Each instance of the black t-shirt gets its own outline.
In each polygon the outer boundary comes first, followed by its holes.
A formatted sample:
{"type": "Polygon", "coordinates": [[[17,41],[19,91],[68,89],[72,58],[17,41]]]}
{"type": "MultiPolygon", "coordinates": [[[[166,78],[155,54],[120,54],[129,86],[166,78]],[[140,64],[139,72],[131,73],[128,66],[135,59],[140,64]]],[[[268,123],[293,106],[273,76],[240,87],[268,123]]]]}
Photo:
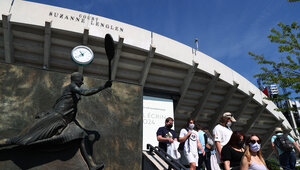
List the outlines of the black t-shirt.
{"type": "MultiPolygon", "coordinates": [[[[166,137],[174,139],[177,138],[175,131],[171,129],[167,129],[166,127],[160,127],[157,131],[156,135],[159,136],[166,137]]],[[[167,144],[169,144],[169,141],[165,141],[163,142],[159,142],[159,147],[163,149],[166,153],[167,151],[167,144]]]]}
{"type": "Polygon", "coordinates": [[[241,152],[234,150],[230,145],[226,145],[222,148],[221,155],[221,159],[224,161],[228,161],[226,160],[230,161],[230,167],[233,167],[240,166],[241,159],[244,153],[245,152],[241,152]]]}

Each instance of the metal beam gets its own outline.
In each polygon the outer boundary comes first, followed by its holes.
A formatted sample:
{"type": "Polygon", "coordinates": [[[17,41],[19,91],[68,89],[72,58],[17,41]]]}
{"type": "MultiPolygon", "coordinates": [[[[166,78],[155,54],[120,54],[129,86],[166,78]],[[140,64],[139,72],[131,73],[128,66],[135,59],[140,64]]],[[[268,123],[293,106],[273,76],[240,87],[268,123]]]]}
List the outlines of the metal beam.
{"type": "Polygon", "coordinates": [[[265,158],[269,159],[269,158],[273,153],[274,151],[272,147],[269,147],[267,151],[268,152],[263,153],[264,156],[265,154],[265,158]]]}
{"type": "Polygon", "coordinates": [[[148,56],[145,62],[143,71],[141,75],[141,79],[140,79],[139,83],[143,88],[144,86],[146,81],[150,68],[153,58],[155,53],[156,47],[151,44],[150,46],[150,50],[149,51],[148,56]]]}
{"type": "Polygon", "coordinates": [[[234,82],[233,81],[233,86],[231,87],[223,100],[220,104],[220,105],[216,111],[216,112],[209,123],[208,122],[209,126],[209,127],[210,132],[213,128],[218,122],[228,104],[229,104],[230,100],[237,89],[239,85],[238,83],[234,82]]]}
{"type": "Polygon", "coordinates": [[[2,14],[2,25],[3,29],[4,43],[5,61],[7,63],[13,63],[14,61],[13,52],[12,39],[12,35],[10,21],[11,14],[2,14]]]}
{"type": "Polygon", "coordinates": [[[244,100],[239,108],[236,112],[234,116],[237,121],[239,121],[240,118],[243,113],[247,107],[247,106],[251,101],[253,99],[254,95],[253,93],[249,92],[249,96],[244,100]]]}
{"type": "Polygon", "coordinates": [[[198,105],[197,106],[195,110],[191,115],[191,118],[195,119],[198,114],[202,112],[206,102],[214,87],[217,82],[220,75],[220,73],[217,73],[215,70],[214,76],[210,82],[208,84],[205,90],[204,89],[204,93],[200,100],[198,105]]]}
{"type": "MultiPolygon", "coordinates": [[[[89,32],[89,28],[85,28],[83,34],[83,39],[82,44],[86,46],[87,46],[88,42],[89,32]]],[[[78,72],[79,72],[83,74],[83,66],[78,66],[78,72]]]]}
{"type": "Polygon", "coordinates": [[[43,65],[43,69],[48,69],[49,67],[50,53],[51,55],[50,49],[51,51],[51,22],[53,21],[47,21],[45,22],[45,26],[44,43],[44,54],[43,65]]]}
{"type": "Polygon", "coordinates": [[[124,40],[124,37],[120,36],[119,35],[119,40],[117,46],[116,53],[113,59],[112,70],[112,80],[115,80],[116,76],[117,70],[118,65],[121,53],[124,40]]]}
{"type": "Polygon", "coordinates": [[[183,101],[187,91],[193,78],[199,64],[195,61],[193,61],[193,66],[189,68],[187,75],[184,79],[183,85],[181,86],[180,91],[180,97],[178,102],[176,106],[175,112],[175,116],[176,115],[179,109],[181,104],[183,101]]]}
{"type": "Polygon", "coordinates": [[[88,44],[89,32],[89,28],[85,28],[84,30],[83,37],[83,45],[87,45],[88,44]]]}
{"type": "Polygon", "coordinates": [[[246,125],[243,126],[243,132],[246,134],[248,134],[250,130],[255,124],[256,121],[260,119],[260,117],[265,109],[266,109],[267,105],[268,104],[263,103],[263,104],[256,113],[256,114],[252,116],[250,120],[248,120],[246,125]]]}

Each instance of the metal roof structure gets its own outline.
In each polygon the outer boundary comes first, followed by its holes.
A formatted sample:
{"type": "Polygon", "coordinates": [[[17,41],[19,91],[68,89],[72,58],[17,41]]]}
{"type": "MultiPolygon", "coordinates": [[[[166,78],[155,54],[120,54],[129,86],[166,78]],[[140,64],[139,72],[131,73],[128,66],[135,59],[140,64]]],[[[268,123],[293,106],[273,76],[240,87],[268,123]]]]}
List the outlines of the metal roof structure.
{"type": "MultiPolygon", "coordinates": [[[[157,95],[174,99],[175,103],[175,128],[177,132],[185,126],[187,118],[191,117],[200,122],[202,126],[211,130],[217,123],[222,114],[226,111],[233,113],[237,121],[231,129],[241,131],[247,134],[254,133],[262,136],[264,156],[269,156],[272,152],[270,141],[274,128],[281,125],[287,129],[292,129],[290,125],[282,113],[274,110],[276,106],[271,102],[264,99],[264,94],[250,82],[230,68],[210,57],[192,48],[170,39],[152,32],[123,23],[98,16],[77,11],[19,0],[15,0],[13,7],[8,1],[0,1],[0,11],[1,15],[0,26],[0,62],[37,68],[69,73],[79,70],[86,76],[92,76],[106,79],[108,75],[108,64],[104,47],[104,35],[109,32],[114,38],[116,50],[112,66],[112,80],[141,85],[144,89],[145,94],[157,95]],[[95,55],[94,61],[88,66],[78,66],[71,61],[70,54],[71,50],[76,46],[81,44],[90,47],[95,55]]],[[[291,131],[291,136],[296,137],[293,131],[291,131]]]]}

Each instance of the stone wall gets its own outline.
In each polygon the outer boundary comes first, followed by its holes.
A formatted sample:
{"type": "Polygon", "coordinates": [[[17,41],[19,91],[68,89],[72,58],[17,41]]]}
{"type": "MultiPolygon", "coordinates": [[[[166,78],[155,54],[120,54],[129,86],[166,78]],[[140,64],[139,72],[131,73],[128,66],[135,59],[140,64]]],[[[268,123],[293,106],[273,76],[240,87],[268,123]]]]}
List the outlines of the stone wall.
{"type": "MultiPolygon", "coordinates": [[[[142,159],[142,90],[140,86],[117,82],[113,82],[112,88],[104,90],[97,94],[87,97],[83,96],[78,106],[77,119],[80,124],[86,129],[93,131],[97,131],[100,135],[100,139],[93,144],[93,156],[97,163],[105,163],[105,169],[141,169],[142,159]]],[[[64,86],[70,83],[70,74],[53,72],[21,66],[17,66],[6,64],[0,64],[0,138],[6,138],[15,136],[18,134],[32,123],[36,114],[51,109],[57,99],[60,95],[64,86]]],[[[26,148],[15,147],[13,148],[0,148],[0,169],[45,169],[49,168],[54,169],[73,169],[77,166],[78,169],[85,169],[86,166],[80,155],[80,151],[76,147],[72,149],[61,151],[57,154],[53,152],[34,151],[26,148]],[[41,154],[38,162],[36,154],[41,154]],[[27,161],[22,163],[22,158],[27,161]],[[13,156],[15,151],[17,156],[13,156]],[[69,156],[60,156],[65,154],[69,156]]],[[[104,84],[106,80],[102,80],[90,77],[84,77],[84,83],[83,88],[92,87],[96,87],[104,84]]]]}

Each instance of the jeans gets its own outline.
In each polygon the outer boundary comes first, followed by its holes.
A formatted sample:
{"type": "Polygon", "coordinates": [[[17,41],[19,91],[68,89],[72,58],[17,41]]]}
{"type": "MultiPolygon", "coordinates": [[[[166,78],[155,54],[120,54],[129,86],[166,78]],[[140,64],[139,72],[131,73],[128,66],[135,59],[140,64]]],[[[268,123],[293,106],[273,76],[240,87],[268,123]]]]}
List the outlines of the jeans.
{"type": "Polygon", "coordinates": [[[295,166],[296,162],[296,156],[295,152],[286,152],[282,153],[279,157],[279,161],[281,166],[284,170],[296,170],[295,166]]]}

